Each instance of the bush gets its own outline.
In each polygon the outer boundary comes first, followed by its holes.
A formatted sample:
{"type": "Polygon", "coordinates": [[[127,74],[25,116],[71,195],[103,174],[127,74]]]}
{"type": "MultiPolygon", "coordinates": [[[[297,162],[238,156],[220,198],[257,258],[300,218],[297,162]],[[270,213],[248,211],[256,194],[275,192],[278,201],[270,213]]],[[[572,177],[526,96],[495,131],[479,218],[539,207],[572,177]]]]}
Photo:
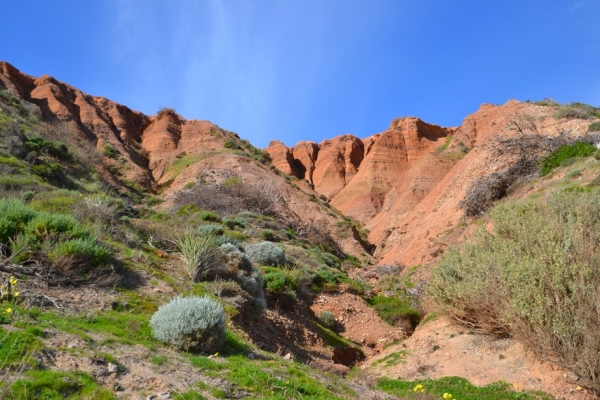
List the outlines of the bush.
{"type": "Polygon", "coordinates": [[[211,235],[218,236],[223,235],[225,229],[221,226],[216,224],[205,224],[207,225],[202,225],[198,228],[197,233],[198,235],[202,236],[211,235]]]}
{"type": "Polygon", "coordinates": [[[290,271],[280,270],[271,270],[265,273],[264,278],[266,289],[273,294],[278,294],[282,293],[286,291],[296,291],[298,288],[298,283],[296,278],[294,274],[290,273],[290,271]]]}
{"type": "Polygon", "coordinates": [[[240,145],[234,141],[232,140],[227,140],[224,144],[224,148],[233,149],[242,149],[240,145]]]}
{"type": "Polygon", "coordinates": [[[238,240],[237,239],[225,236],[218,236],[215,241],[215,245],[220,246],[224,244],[230,244],[237,248],[240,252],[245,252],[245,250],[238,240]]]}
{"type": "Polygon", "coordinates": [[[592,122],[588,127],[587,131],[590,132],[600,132],[600,122],[592,122]]]}
{"type": "Polygon", "coordinates": [[[110,251],[101,245],[92,237],[87,237],[85,238],[80,238],[57,243],[49,254],[50,259],[55,262],[60,260],[62,258],[72,258],[79,261],[88,262],[94,264],[101,264],[109,261],[110,251]]]}
{"type": "Polygon", "coordinates": [[[209,211],[201,213],[199,217],[201,220],[215,222],[219,222],[221,221],[221,217],[217,214],[213,212],[209,211]]]}
{"type": "Polygon", "coordinates": [[[258,265],[273,266],[277,266],[285,264],[286,260],[284,251],[273,243],[265,241],[257,244],[246,246],[246,252],[249,258],[258,265]]]}
{"type": "Polygon", "coordinates": [[[190,297],[176,297],[170,302],[161,306],[151,318],[150,323],[154,338],[174,346],[184,351],[213,353],[221,349],[225,342],[225,315],[222,305],[216,301],[206,297],[188,296],[190,297]]]}
{"type": "Polygon", "coordinates": [[[280,240],[278,236],[272,231],[267,229],[263,230],[262,230],[259,236],[260,236],[260,238],[266,241],[274,242],[278,242],[280,240]]]}
{"type": "Polygon", "coordinates": [[[490,212],[493,225],[493,234],[481,229],[472,242],[446,252],[432,278],[429,293],[443,311],[455,317],[470,327],[501,336],[514,336],[543,359],[551,359],[580,376],[582,384],[600,392],[600,359],[597,352],[600,347],[600,333],[598,329],[600,294],[597,289],[600,285],[600,195],[597,191],[587,192],[564,192],[553,193],[547,200],[531,199],[520,202],[512,201],[500,204],[490,212]]]}
{"type": "Polygon", "coordinates": [[[221,222],[225,225],[230,229],[233,230],[237,228],[241,228],[242,229],[247,228],[248,224],[244,219],[237,217],[235,218],[231,218],[225,219],[221,222]]]}
{"type": "Polygon", "coordinates": [[[327,327],[326,328],[334,330],[334,329],[336,325],[335,315],[328,311],[322,311],[319,315],[318,317],[323,326],[327,327]]]}
{"type": "Polygon", "coordinates": [[[587,157],[592,155],[597,150],[596,147],[588,143],[578,142],[571,145],[563,145],[554,152],[540,161],[540,174],[543,176],[548,174],[551,170],[560,166],[567,159],[578,157],[587,157]]]}
{"type": "Polygon", "coordinates": [[[421,318],[421,313],[411,306],[411,299],[407,296],[400,295],[391,297],[381,295],[371,297],[368,302],[375,309],[382,319],[394,326],[402,326],[406,328],[415,328],[418,324],[421,318]]]}

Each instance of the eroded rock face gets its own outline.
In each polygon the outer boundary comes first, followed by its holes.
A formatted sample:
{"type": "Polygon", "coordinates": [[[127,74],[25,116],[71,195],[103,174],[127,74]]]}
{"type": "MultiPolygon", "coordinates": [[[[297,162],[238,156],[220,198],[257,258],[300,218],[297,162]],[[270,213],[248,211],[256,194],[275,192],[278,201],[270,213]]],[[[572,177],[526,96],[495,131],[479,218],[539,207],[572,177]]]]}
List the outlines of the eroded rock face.
{"type": "Polygon", "coordinates": [[[308,141],[302,141],[297,143],[293,150],[294,163],[298,171],[298,178],[302,179],[306,179],[312,182],[313,173],[315,168],[315,164],[319,153],[319,147],[316,143],[308,141]]]}
{"type": "MultiPolygon", "coordinates": [[[[161,112],[155,116],[148,116],[102,97],[89,95],[71,86],[46,75],[36,78],[24,74],[6,62],[0,62],[0,86],[10,91],[14,95],[38,106],[44,119],[57,121],[61,128],[56,130],[64,136],[56,139],[87,144],[88,148],[102,151],[105,145],[112,146],[127,165],[124,178],[146,187],[150,187],[167,179],[164,175],[165,170],[177,157],[181,157],[184,152],[189,155],[204,153],[222,148],[228,134],[217,126],[207,121],[187,121],[171,111],[161,112]]],[[[108,174],[109,181],[117,181],[108,174]]]]}
{"type": "Polygon", "coordinates": [[[272,140],[269,144],[267,151],[271,158],[271,163],[278,169],[286,174],[298,177],[299,175],[298,171],[294,162],[293,153],[293,149],[286,148],[285,144],[278,140],[272,140]]]}
{"type": "Polygon", "coordinates": [[[317,191],[328,198],[332,198],[344,188],[352,179],[357,173],[360,165],[363,159],[364,151],[364,146],[361,140],[354,136],[350,135],[343,135],[330,140],[326,140],[319,145],[319,151],[312,177],[312,181],[317,191]]]}

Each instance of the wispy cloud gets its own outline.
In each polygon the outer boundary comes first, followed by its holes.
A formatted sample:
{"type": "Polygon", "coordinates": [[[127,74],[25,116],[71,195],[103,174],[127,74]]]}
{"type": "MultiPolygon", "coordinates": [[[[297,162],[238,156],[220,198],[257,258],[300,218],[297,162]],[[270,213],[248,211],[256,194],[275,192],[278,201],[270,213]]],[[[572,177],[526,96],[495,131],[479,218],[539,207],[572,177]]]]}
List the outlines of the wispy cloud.
{"type": "Polygon", "coordinates": [[[569,10],[570,13],[576,12],[577,10],[581,8],[586,4],[587,0],[578,0],[580,1],[576,1],[572,7],[569,10]]]}

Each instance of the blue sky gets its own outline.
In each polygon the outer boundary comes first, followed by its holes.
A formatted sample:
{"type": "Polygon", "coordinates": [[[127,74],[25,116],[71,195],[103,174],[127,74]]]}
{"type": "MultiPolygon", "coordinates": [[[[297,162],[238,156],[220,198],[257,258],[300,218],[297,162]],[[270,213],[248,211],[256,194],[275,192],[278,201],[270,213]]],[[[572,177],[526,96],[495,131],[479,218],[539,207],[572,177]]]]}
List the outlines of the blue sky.
{"type": "Polygon", "coordinates": [[[301,140],[319,141],[347,132],[363,137],[385,130],[392,118],[410,115],[444,126],[456,126],[482,103],[503,103],[512,98],[535,100],[550,97],[562,102],[580,101],[600,107],[600,0],[524,0],[488,1],[424,0],[415,1],[357,0],[137,0],[75,1],[19,0],[2,4],[0,58],[33,76],[49,74],[88,93],[107,97],[150,115],[163,106],[172,107],[187,119],[207,119],[264,148],[272,138],[292,145],[301,140]]]}

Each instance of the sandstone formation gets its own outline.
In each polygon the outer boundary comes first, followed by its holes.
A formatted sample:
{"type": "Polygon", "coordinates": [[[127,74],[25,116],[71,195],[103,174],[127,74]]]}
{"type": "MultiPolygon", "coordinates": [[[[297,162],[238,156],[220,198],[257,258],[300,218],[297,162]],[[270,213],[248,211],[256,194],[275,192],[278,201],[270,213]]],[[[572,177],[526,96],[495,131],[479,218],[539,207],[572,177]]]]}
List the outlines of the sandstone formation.
{"type": "MultiPolygon", "coordinates": [[[[148,116],[102,97],[87,95],[80,90],[46,75],[36,78],[24,74],[6,62],[0,62],[0,87],[7,89],[17,96],[40,107],[41,116],[47,120],[56,121],[58,135],[63,134],[59,139],[69,142],[74,141],[80,146],[87,146],[91,151],[96,150],[101,152],[106,145],[115,149],[125,168],[124,178],[149,188],[156,183],[161,183],[166,168],[182,153],[192,154],[222,149],[224,143],[231,134],[207,121],[186,121],[171,110],[167,109],[155,116],[148,116]]],[[[106,174],[109,181],[116,182],[110,174],[106,174]]]]}

